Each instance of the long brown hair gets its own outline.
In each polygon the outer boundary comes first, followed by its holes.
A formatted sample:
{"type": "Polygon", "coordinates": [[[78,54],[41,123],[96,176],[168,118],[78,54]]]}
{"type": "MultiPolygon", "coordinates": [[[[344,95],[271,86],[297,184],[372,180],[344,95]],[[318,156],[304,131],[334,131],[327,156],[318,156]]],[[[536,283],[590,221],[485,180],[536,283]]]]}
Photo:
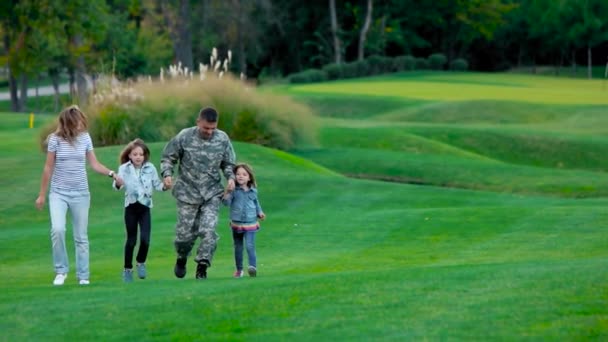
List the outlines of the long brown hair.
{"type": "Polygon", "coordinates": [[[70,143],[73,143],[77,136],[88,129],[88,121],[84,113],[80,109],[77,105],[71,105],[60,112],[59,116],[58,123],[55,133],[58,137],[62,138],[70,143]]]}
{"type": "Polygon", "coordinates": [[[129,155],[134,148],[139,147],[142,149],[144,156],[144,163],[148,161],[150,156],[150,151],[149,149],[142,139],[137,138],[126,145],[126,146],[121,152],[119,156],[119,164],[123,164],[129,161],[129,155]]]}
{"type": "Polygon", "coordinates": [[[234,166],[233,171],[236,176],[236,173],[239,168],[243,168],[249,175],[250,181],[246,184],[249,188],[253,187],[257,188],[257,184],[255,180],[255,176],[253,170],[251,166],[245,163],[239,163],[234,166]]]}

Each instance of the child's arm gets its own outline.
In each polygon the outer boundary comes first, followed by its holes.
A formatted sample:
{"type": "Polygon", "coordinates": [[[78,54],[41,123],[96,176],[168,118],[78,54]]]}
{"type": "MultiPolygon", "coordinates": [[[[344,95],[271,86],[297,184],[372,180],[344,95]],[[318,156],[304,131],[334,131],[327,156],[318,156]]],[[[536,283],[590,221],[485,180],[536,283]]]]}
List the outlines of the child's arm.
{"type": "Polygon", "coordinates": [[[232,204],[233,196],[233,192],[226,189],[224,192],[222,199],[222,203],[227,206],[229,206],[232,204]]]}
{"type": "Polygon", "coordinates": [[[261,220],[264,220],[266,216],[265,215],[262,209],[257,195],[257,190],[256,192],[256,197],[254,201],[256,206],[257,217],[261,220]]]}
{"type": "Polygon", "coordinates": [[[153,188],[157,190],[158,191],[163,191],[167,190],[167,189],[164,184],[160,179],[158,175],[157,169],[155,167],[151,162],[150,164],[151,166],[153,171],[153,175],[152,182],[153,188]]]}

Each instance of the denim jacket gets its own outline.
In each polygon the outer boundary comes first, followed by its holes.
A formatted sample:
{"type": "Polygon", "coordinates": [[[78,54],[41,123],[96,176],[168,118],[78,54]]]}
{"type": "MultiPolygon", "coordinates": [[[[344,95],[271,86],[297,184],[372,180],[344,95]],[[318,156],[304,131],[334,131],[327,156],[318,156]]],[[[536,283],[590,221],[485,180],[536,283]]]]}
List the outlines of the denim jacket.
{"type": "Polygon", "coordinates": [[[228,194],[223,201],[225,205],[230,207],[230,218],[232,221],[244,223],[252,223],[257,222],[258,215],[263,212],[258,200],[257,192],[257,188],[251,188],[247,191],[243,190],[240,186],[237,186],[234,191],[228,194]]]}
{"type": "MultiPolygon", "coordinates": [[[[163,190],[163,184],[159,177],[155,166],[149,162],[145,162],[139,170],[139,174],[130,161],[129,161],[119,166],[118,175],[123,179],[124,185],[120,188],[125,190],[125,199],[124,206],[126,207],[133,203],[139,202],[140,203],[151,208],[153,207],[152,198],[152,193],[154,189],[161,191],[163,190]]],[[[113,188],[116,189],[116,185],[113,181],[113,188]]]]}

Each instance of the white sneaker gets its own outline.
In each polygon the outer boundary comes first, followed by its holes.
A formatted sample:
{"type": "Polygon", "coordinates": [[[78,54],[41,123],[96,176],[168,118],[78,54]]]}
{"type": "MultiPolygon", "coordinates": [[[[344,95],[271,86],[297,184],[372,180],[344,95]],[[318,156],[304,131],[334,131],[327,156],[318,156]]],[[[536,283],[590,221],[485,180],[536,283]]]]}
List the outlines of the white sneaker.
{"type": "Polygon", "coordinates": [[[53,282],[53,285],[59,286],[64,284],[66,277],[67,279],[67,274],[57,274],[53,282]]]}
{"type": "Polygon", "coordinates": [[[89,285],[90,283],[90,281],[86,279],[82,279],[79,281],[79,285],[89,285]]]}

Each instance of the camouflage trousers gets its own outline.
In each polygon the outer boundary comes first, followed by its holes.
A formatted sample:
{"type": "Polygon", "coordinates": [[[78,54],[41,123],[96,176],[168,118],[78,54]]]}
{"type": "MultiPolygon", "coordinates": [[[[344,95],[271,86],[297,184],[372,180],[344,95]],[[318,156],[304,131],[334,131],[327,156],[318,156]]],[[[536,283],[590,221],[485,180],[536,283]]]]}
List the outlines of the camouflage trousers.
{"type": "Polygon", "coordinates": [[[194,245],[197,238],[201,238],[195,258],[196,263],[205,262],[210,266],[216,249],[219,236],[216,231],[216,227],[218,222],[219,209],[221,198],[217,196],[201,204],[191,204],[177,200],[178,217],[176,227],[176,237],[174,242],[176,251],[179,257],[188,257],[194,245]]]}

